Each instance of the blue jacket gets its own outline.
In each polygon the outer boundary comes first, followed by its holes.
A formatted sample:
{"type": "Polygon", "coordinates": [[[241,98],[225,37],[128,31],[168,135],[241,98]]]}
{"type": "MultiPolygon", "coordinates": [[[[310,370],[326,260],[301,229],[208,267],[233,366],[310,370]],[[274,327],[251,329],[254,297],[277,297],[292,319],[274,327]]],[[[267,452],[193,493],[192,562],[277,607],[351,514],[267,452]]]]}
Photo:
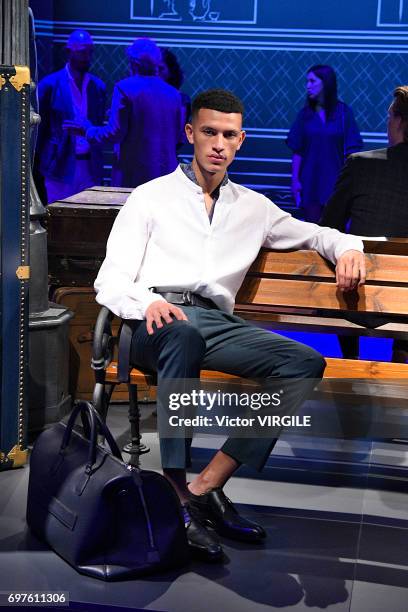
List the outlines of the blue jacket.
{"type": "MultiPolygon", "coordinates": [[[[63,69],[47,76],[38,83],[39,103],[39,109],[41,117],[36,153],[40,172],[43,176],[66,182],[73,178],[75,169],[75,139],[67,131],[62,129],[63,120],[71,120],[75,119],[69,79],[65,66],[63,69]]],[[[90,78],[87,89],[87,97],[88,119],[95,125],[103,123],[105,115],[106,85],[94,75],[90,74],[90,78]]],[[[91,146],[91,170],[96,184],[101,184],[103,167],[102,151],[100,146],[91,146]]]]}
{"type": "Polygon", "coordinates": [[[114,89],[108,125],[104,127],[90,127],[85,135],[91,144],[105,144],[109,142],[115,143],[115,152],[112,173],[112,186],[135,187],[150,180],[174,171],[178,164],[176,153],[177,144],[183,140],[183,123],[184,113],[180,93],[157,76],[142,76],[136,75],[118,82],[114,89]]]}

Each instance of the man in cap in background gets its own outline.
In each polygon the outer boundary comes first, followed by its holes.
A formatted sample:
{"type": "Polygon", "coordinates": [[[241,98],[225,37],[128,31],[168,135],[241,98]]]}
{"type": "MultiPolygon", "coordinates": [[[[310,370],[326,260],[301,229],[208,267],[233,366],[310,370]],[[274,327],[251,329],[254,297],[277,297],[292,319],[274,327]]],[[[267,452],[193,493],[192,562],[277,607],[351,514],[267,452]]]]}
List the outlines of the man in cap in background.
{"type": "Polygon", "coordinates": [[[103,164],[101,148],[90,144],[82,135],[72,133],[64,128],[64,121],[80,121],[89,125],[102,123],[104,119],[106,90],[105,84],[98,78],[88,72],[93,52],[93,42],[89,33],[83,30],[74,30],[69,37],[66,47],[68,61],[64,68],[43,78],[39,83],[38,88],[41,119],[37,148],[36,175],[40,174],[45,180],[48,203],[64,198],[96,184],[101,184],[103,164]]]}
{"type": "Polygon", "coordinates": [[[130,65],[131,76],[116,83],[114,90],[108,124],[104,127],[87,127],[85,123],[67,122],[65,126],[75,133],[85,134],[90,145],[103,145],[109,143],[115,143],[114,157],[112,173],[112,186],[135,187],[153,179],[173,172],[178,164],[176,153],[177,144],[183,140],[183,113],[180,93],[172,86],[162,80],[158,75],[159,67],[162,61],[160,49],[153,41],[147,38],[138,38],[128,47],[127,54],[130,65]]]}

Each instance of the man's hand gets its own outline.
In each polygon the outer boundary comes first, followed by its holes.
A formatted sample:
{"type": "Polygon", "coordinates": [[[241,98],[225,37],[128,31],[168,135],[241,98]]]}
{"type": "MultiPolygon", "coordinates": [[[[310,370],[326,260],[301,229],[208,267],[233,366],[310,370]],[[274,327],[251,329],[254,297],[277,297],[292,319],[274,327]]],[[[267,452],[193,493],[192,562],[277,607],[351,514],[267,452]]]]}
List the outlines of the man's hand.
{"type": "Polygon", "coordinates": [[[178,320],[183,320],[187,321],[188,319],[184,312],[177,306],[166,301],[161,300],[157,300],[150,304],[145,313],[146,319],[146,326],[148,334],[150,335],[154,334],[153,323],[156,323],[157,328],[163,328],[163,320],[167,323],[172,323],[173,320],[172,315],[178,320]]]}
{"type": "Polygon", "coordinates": [[[336,281],[338,288],[344,291],[350,291],[359,286],[364,285],[366,278],[365,254],[357,250],[348,250],[339,257],[336,267],[336,281]]]}

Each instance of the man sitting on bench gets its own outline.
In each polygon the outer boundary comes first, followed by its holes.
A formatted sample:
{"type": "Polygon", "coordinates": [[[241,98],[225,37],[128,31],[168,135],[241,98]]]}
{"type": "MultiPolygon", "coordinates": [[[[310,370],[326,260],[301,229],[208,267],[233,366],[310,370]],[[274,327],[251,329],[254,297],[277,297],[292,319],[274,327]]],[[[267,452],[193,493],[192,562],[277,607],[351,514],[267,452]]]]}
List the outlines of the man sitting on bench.
{"type": "MultiPolygon", "coordinates": [[[[235,297],[248,269],[262,246],[277,249],[314,249],[336,264],[337,288],[347,292],[365,281],[365,264],[362,242],[359,238],[295,219],[260,194],[232,182],[226,172],[246,137],[242,128],[243,104],[236,96],[226,90],[214,89],[199,94],[192,104],[192,123],[186,125],[187,139],[195,147],[192,164],[182,164],[172,173],[149,182],[135,189],[118,215],[108,241],[106,258],[96,280],[97,301],[122,318],[135,320],[130,362],[138,368],[157,372],[159,396],[163,379],[199,379],[201,369],[218,370],[243,377],[263,379],[321,379],[326,363],[321,355],[307,346],[254,326],[233,315],[235,297]]],[[[223,491],[224,485],[242,463],[261,471],[276,441],[270,437],[229,438],[203,471],[186,485],[186,469],[189,465],[190,441],[179,437],[160,439],[161,460],[164,474],[173,485],[185,509],[187,535],[191,549],[208,560],[221,559],[222,550],[217,537],[205,527],[209,524],[219,533],[241,540],[258,541],[266,537],[262,527],[240,516],[223,491]]],[[[166,409],[158,402],[158,413],[166,409]]]]}

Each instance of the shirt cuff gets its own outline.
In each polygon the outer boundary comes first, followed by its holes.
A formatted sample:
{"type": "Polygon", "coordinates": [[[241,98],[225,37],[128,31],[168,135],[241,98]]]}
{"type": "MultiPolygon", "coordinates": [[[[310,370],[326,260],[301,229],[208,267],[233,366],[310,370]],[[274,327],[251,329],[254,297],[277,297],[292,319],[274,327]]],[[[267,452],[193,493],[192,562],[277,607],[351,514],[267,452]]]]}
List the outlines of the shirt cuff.
{"type": "Polygon", "coordinates": [[[363,242],[359,236],[349,234],[344,236],[344,238],[340,241],[336,247],[335,251],[335,255],[336,261],[348,250],[356,250],[364,253],[364,247],[363,242]]]}
{"type": "Polygon", "coordinates": [[[161,301],[166,302],[165,298],[163,297],[159,294],[151,292],[149,292],[149,297],[147,297],[141,300],[141,311],[143,315],[144,319],[146,316],[146,311],[151,304],[156,301],[161,301]]]}

